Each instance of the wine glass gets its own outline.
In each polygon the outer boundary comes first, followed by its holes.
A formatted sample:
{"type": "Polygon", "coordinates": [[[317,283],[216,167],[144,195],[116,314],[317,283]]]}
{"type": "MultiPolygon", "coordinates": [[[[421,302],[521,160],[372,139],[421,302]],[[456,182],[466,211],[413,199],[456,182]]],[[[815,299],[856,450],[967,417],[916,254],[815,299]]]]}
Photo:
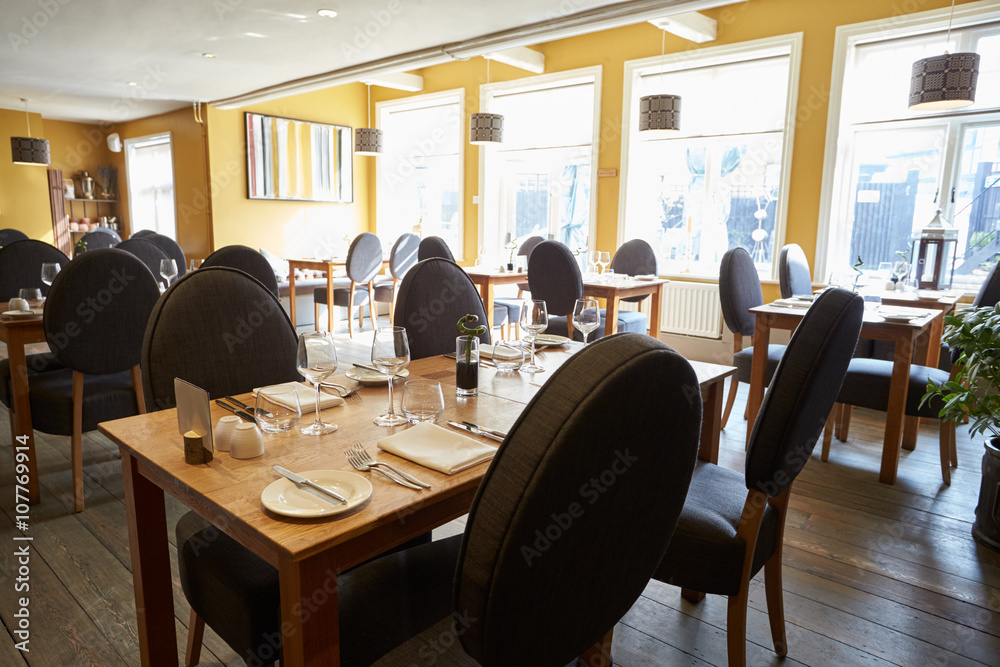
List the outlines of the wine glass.
{"type": "Polygon", "coordinates": [[[594,266],[598,275],[601,273],[599,262],[600,262],[601,255],[600,251],[590,251],[589,256],[590,264],[594,266]]]}
{"type": "Polygon", "coordinates": [[[600,315],[597,300],[589,298],[576,299],[573,315],[573,326],[583,334],[583,339],[586,346],[588,335],[600,325],[600,315]]]}
{"type": "Polygon", "coordinates": [[[43,263],[41,267],[41,279],[44,284],[48,286],[51,286],[57,274],[60,272],[61,268],[60,264],[56,263],[43,263]]]}
{"type": "Polygon", "coordinates": [[[904,281],[909,271],[909,263],[905,261],[897,261],[892,266],[892,275],[895,276],[897,288],[901,290],[904,288],[904,281]]]}
{"type": "Polygon", "coordinates": [[[375,334],[372,348],[371,359],[374,366],[380,371],[388,376],[389,400],[388,412],[375,418],[374,423],[381,426],[396,426],[407,423],[406,417],[394,413],[393,388],[393,380],[395,375],[409,363],[410,356],[405,328],[393,326],[379,328],[375,334]]]}
{"type": "MultiPolygon", "coordinates": [[[[605,268],[609,267],[611,262],[611,258],[610,253],[606,251],[602,251],[600,254],[600,265],[605,268]]],[[[602,268],[602,273],[604,272],[602,268]]]]}
{"type": "Polygon", "coordinates": [[[531,355],[529,364],[521,367],[522,371],[530,373],[543,372],[545,369],[535,364],[535,341],[537,337],[547,326],[547,315],[546,302],[542,300],[532,300],[522,309],[520,325],[527,333],[526,335],[531,344],[531,355]]]}
{"type": "Polygon", "coordinates": [[[167,280],[167,287],[171,284],[173,278],[177,276],[178,270],[175,259],[160,259],[160,274],[167,280]]]}
{"type": "Polygon", "coordinates": [[[332,424],[327,424],[322,421],[320,411],[320,383],[335,372],[338,366],[337,354],[332,333],[315,331],[301,334],[298,339],[297,358],[296,362],[299,373],[314,385],[316,393],[315,418],[313,423],[300,429],[303,434],[312,435],[319,435],[335,432],[339,426],[332,424]]]}

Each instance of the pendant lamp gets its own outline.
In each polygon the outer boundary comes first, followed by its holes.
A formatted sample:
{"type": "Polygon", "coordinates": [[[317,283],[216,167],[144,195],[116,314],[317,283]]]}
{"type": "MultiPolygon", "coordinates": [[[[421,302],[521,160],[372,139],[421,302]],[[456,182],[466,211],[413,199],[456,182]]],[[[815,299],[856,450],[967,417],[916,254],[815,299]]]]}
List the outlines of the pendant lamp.
{"type": "MultiPolygon", "coordinates": [[[[368,156],[377,155],[381,153],[383,148],[383,131],[380,129],[369,127],[363,128],[355,128],[355,154],[359,155],[368,156]]],[[[366,83],[368,100],[368,113],[366,119],[369,123],[371,121],[370,94],[371,83],[366,83]]]]}
{"type": "Polygon", "coordinates": [[[30,117],[28,113],[28,99],[22,98],[21,101],[25,103],[28,137],[11,137],[12,160],[14,164],[25,165],[41,165],[46,166],[50,164],[50,156],[49,141],[31,137],[30,126],[30,117]]]}
{"type": "MultiPolygon", "coordinates": [[[[933,111],[954,109],[974,104],[981,57],[976,53],[946,53],[942,55],[933,56],[916,61],[912,67],[908,107],[912,110],[923,111],[933,111]]],[[[954,0],[953,0],[946,42],[946,47],[949,42],[954,12],[954,0]]]]}
{"type": "MultiPolygon", "coordinates": [[[[680,130],[681,97],[673,94],[654,94],[641,97],[639,101],[639,130],[643,139],[650,139],[678,134],[680,130]]],[[[662,88],[663,70],[663,60],[665,49],[665,30],[661,36],[661,65],[660,82],[662,88]]]]}
{"type": "MultiPolygon", "coordinates": [[[[473,113],[470,117],[470,143],[474,145],[485,145],[495,143],[502,143],[504,117],[500,114],[490,113],[473,113]]],[[[487,65],[487,86],[490,80],[490,59],[486,57],[487,65]]]]}

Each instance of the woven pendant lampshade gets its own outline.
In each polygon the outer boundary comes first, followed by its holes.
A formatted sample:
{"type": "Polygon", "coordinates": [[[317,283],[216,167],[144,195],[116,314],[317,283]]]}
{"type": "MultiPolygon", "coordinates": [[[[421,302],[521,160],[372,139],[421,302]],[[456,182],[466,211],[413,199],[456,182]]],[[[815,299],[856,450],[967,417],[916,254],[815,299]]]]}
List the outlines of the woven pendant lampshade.
{"type": "Polygon", "coordinates": [[[28,137],[11,137],[12,160],[14,164],[25,165],[39,165],[46,166],[50,164],[50,154],[49,141],[31,137],[30,126],[30,118],[28,114],[27,99],[21,99],[25,103],[28,137]]]}
{"type": "Polygon", "coordinates": [[[376,155],[381,153],[383,148],[383,137],[384,133],[381,129],[373,128],[355,128],[354,132],[355,138],[355,153],[359,155],[376,155]]]}
{"type": "Polygon", "coordinates": [[[981,57],[976,53],[947,53],[943,55],[928,57],[915,62],[912,67],[908,108],[914,110],[945,110],[963,107],[974,104],[981,57]]]}
{"type": "Polygon", "coordinates": [[[490,113],[475,113],[470,115],[470,143],[476,145],[481,145],[502,142],[504,117],[500,114],[490,113]]]}
{"type": "Polygon", "coordinates": [[[642,96],[639,101],[639,132],[652,133],[645,136],[660,135],[669,135],[679,133],[680,127],[681,97],[677,95],[663,94],[642,96]]]}

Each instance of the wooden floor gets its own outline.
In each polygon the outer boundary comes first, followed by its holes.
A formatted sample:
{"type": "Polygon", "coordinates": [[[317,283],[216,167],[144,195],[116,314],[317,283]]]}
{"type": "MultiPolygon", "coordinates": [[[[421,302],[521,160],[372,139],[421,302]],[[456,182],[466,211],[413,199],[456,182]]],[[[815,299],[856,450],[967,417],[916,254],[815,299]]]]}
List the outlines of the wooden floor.
{"type": "MultiPolygon", "coordinates": [[[[785,606],[789,644],[788,658],[780,661],[772,652],[761,576],[753,582],[748,615],[748,663],[752,665],[1000,665],[1000,555],[977,544],[969,534],[981,478],[982,443],[960,428],[958,440],[959,469],[953,471],[951,487],[941,485],[935,426],[923,427],[916,451],[903,453],[897,484],[890,487],[877,482],[882,423],[880,413],[857,410],[849,443],[835,442],[829,463],[820,462],[817,450],[793,488],[785,536],[784,567],[785,606]]],[[[0,409],[0,520],[5,544],[0,550],[0,616],[10,641],[0,641],[0,665],[139,665],[119,453],[111,443],[94,431],[84,438],[87,510],[73,515],[68,437],[36,436],[43,502],[31,509],[30,526],[23,534],[33,536],[30,566],[31,651],[23,654],[13,648],[14,611],[16,564],[14,556],[13,467],[7,412],[0,409]]],[[[680,599],[678,589],[653,581],[615,630],[614,658],[619,665],[726,665],[725,599],[711,596],[696,606],[680,599]]],[[[740,417],[747,394],[744,386],[721,444],[721,464],[742,471],[745,424],[740,417]]],[[[367,361],[371,342],[370,324],[351,342],[345,334],[337,336],[342,368],[354,361],[367,361]]],[[[244,664],[208,630],[202,665],[244,664]]],[[[181,656],[189,616],[174,565],[174,595],[181,656]]],[[[168,497],[170,530],[185,508],[168,497]]],[[[443,534],[461,531],[461,520],[438,531],[443,534]]]]}

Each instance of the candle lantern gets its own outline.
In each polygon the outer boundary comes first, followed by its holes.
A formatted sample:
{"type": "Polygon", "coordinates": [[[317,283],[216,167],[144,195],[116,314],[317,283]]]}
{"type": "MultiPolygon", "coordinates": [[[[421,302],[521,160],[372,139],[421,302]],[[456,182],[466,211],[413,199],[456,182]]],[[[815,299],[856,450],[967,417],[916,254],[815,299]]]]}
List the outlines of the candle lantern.
{"type": "Polygon", "coordinates": [[[950,288],[952,284],[958,237],[958,230],[945,223],[941,215],[941,209],[937,209],[934,217],[928,225],[912,236],[912,276],[916,278],[919,289],[945,290],[950,288]]]}

